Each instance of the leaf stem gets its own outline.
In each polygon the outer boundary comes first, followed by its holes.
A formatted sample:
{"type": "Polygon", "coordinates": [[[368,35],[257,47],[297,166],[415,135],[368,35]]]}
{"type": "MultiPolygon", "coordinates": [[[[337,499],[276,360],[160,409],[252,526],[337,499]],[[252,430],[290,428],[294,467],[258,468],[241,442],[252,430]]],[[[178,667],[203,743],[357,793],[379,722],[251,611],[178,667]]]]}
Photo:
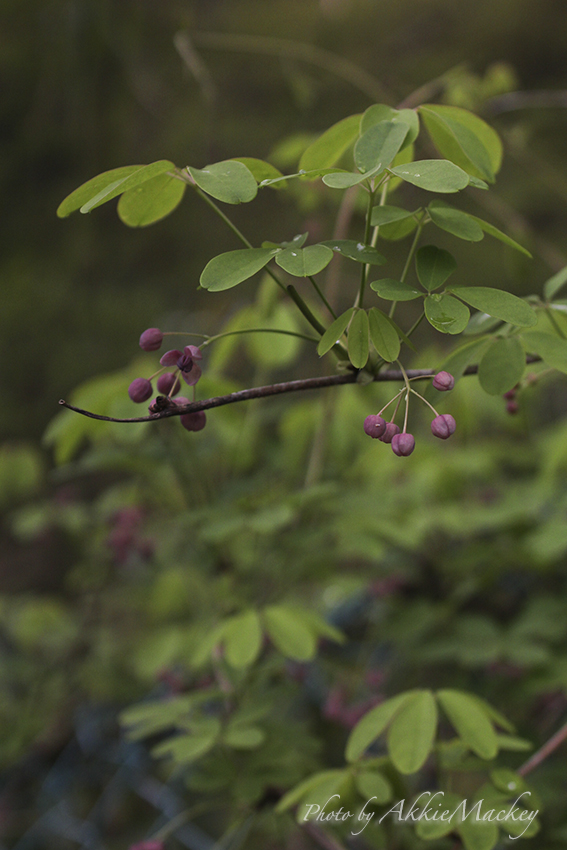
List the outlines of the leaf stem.
{"type": "Polygon", "coordinates": [[[313,276],[309,275],[308,278],[312,284],[315,290],[319,296],[334,319],[338,318],[337,317],[336,313],[335,313],[313,276]]]}
{"type": "MultiPolygon", "coordinates": [[[[368,200],[366,214],[364,240],[364,244],[367,245],[370,243],[371,235],[371,216],[374,203],[375,190],[370,189],[368,195],[368,200]]],[[[362,264],[360,288],[358,299],[358,307],[363,308],[364,294],[367,280],[368,270],[368,264],[362,264]]]]}
{"type": "MultiPolygon", "coordinates": [[[[408,254],[404,268],[400,277],[400,281],[404,283],[408,273],[411,261],[415,252],[420,238],[424,224],[421,220],[418,224],[414,238],[408,254]]],[[[397,302],[393,301],[389,313],[389,317],[393,318],[397,302]]]]}
{"type": "Polygon", "coordinates": [[[565,334],[557,322],[554,316],[553,317],[553,312],[551,308],[546,304],[545,309],[546,313],[551,323],[558,334],[562,339],[567,339],[565,334]]]}
{"type": "Polygon", "coordinates": [[[289,335],[313,342],[319,342],[318,338],[297,332],[282,329],[260,328],[250,328],[248,329],[242,329],[224,332],[208,337],[204,343],[199,347],[204,348],[213,342],[224,337],[241,334],[254,333],[258,332],[265,333],[271,333],[289,335]]]}

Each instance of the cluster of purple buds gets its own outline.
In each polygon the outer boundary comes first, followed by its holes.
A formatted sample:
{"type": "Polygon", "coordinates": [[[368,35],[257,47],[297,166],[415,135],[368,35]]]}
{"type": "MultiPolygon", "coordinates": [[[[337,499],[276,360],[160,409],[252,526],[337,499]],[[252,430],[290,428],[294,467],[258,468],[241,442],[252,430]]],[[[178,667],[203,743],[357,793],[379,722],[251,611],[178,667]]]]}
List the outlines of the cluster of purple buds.
{"type": "MultiPolygon", "coordinates": [[[[364,431],[370,437],[390,444],[395,455],[407,457],[415,450],[415,439],[413,435],[405,431],[401,432],[399,426],[392,421],[388,422],[379,414],[368,415],[364,422],[364,431]]],[[[435,410],[436,415],[432,422],[431,427],[433,435],[441,439],[447,439],[456,431],[456,421],[450,414],[438,414],[435,410]]],[[[454,377],[446,371],[441,371],[435,375],[432,382],[436,390],[443,391],[448,391],[454,388],[454,377]]],[[[385,406],[387,407],[401,394],[399,393],[385,406]]],[[[406,406],[408,401],[406,396],[406,406]]]]}
{"type": "Polygon", "coordinates": [[[517,384],[515,387],[503,394],[503,397],[506,401],[506,409],[507,413],[513,415],[517,413],[519,409],[519,406],[516,398],[519,387],[517,384]]]}
{"type": "MultiPolygon", "coordinates": [[[[157,379],[157,389],[159,394],[149,407],[151,413],[159,412],[173,405],[179,406],[189,404],[189,399],[176,395],[181,389],[181,379],[189,386],[195,386],[202,375],[199,363],[203,356],[199,347],[187,344],[182,351],[177,349],[167,351],[160,359],[160,366],[165,367],[175,367],[175,372],[162,372],[157,379]]],[[[137,378],[129,385],[128,394],[133,403],[144,403],[154,394],[151,379],[137,378]]],[[[164,334],[159,328],[149,328],[140,335],[139,345],[145,351],[157,351],[162,345],[164,334]]],[[[198,431],[205,427],[207,415],[202,411],[180,415],[180,420],[183,427],[190,431],[198,431]]]]}

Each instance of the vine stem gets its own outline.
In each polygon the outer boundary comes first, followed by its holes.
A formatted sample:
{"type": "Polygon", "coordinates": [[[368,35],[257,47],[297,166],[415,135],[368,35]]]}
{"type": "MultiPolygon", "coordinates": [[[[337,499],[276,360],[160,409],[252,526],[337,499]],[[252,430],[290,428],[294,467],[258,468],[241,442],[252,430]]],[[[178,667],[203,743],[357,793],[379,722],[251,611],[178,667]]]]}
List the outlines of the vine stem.
{"type": "MultiPolygon", "coordinates": [[[[241,401],[298,391],[356,383],[358,372],[350,372],[345,374],[302,379],[242,390],[227,395],[194,402],[187,405],[178,406],[145,416],[128,418],[117,418],[95,413],[75,406],[62,399],[58,404],[89,418],[104,421],[126,423],[147,422],[174,417],[187,413],[210,409],[241,401]]],[[[388,370],[373,376],[373,382],[381,382],[404,381],[404,374],[397,370],[388,370]]],[[[437,369],[405,370],[409,380],[426,379],[432,378],[436,373],[437,369]]],[[[479,366],[475,364],[466,368],[463,374],[468,375],[476,374],[479,366]]],[[[527,363],[541,362],[541,358],[529,354],[526,358],[527,363]]]]}
{"type": "Polygon", "coordinates": [[[557,732],[518,769],[517,773],[521,776],[525,776],[538,766],[563,743],[567,740],[567,721],[557,732]]]}

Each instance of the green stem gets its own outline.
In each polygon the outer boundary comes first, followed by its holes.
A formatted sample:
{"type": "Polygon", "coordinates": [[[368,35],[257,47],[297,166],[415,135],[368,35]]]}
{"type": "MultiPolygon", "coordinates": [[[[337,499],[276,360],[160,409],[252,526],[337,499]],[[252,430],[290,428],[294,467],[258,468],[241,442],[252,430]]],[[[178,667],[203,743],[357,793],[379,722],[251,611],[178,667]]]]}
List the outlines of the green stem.
{"type": "Polygon", "coordinates": [[[423,311],[419,317],[414,323],[405,335],[409,338],[417,328],[424,318],[425,316],[425,311],[423,311]]]}
{"type": "Polygon", "coordinates": [[[406,433],[407,428],[407,424],[409,412],[409,396],[412,391],[409,383],[409,379],[407,374],[403,366],[399,360],[397,360],[398,365],[399,365],[402,372],[406,389],[406,395],[405,402],[406,406],[404,418],[403,433],[406,433]]]}
{"type": "Polygon", "coordinates": [[[334,319],[338,318],[336,314],[330,305],[316,281],[313,277],[309,275],[308,278],[312,284],[315,290],[323,302],[334,319]]]}
{"type": "Polygon", "coordinates": [[[303,300],[293,285],[289,284],[286,288],[287,292],[312,327],[322,335],[326,332],[324,327],[313,314],[307,305],[303,300]]]}
{"type": "Polygon", "coordinates": [[[233,335],[252,333],[256,332],[282,334],[293,336],[313,342],[319,342],[318,338],[297,332],[280,329],[260,328],[252,328],[248,329],[243,329],[223,332],[207,338],[205,342],[199,347],[204,348],[211,343],[221,338],[233,335]]]}
{"type": "MultiPolygon", "coordinates": [[[[417,227],[415,236],[408,254],[402,274],[399,281],[404,282],[409,270],[411,261],[416,250],[423,227],[425,223],[420,222],[417,227]]],[[[397,302],[393,301],[389,313],[389,317],[393,318],[397,302]]]]}
{"type": "MultiPolygon", "coordinates": [[[[371,235],[371,216],[374,203],[375,190],[369,190],[366,215],[364,239],[364,244],[367,245],[370,243],[371,235]]],[[[364,295],[367,279],[368,271],[368,265],[363,263],[361,271],[361,280],[358,301],[358,305],[361,309],[363,307],[364,295]]]]}
{"type": "Polygon", "coordinates": [[[190,186],[191,185],[202,200],[204,200],[223,221],[246,247],[250,248],[254,247],[244,235],[213,200],[191,180],[190,186]]]}

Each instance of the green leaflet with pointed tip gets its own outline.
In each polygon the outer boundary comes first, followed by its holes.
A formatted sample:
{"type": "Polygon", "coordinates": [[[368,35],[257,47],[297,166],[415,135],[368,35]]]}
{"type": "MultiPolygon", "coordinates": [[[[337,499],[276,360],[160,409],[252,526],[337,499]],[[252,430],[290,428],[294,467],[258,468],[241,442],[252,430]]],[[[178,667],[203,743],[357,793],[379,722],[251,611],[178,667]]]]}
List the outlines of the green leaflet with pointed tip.
{"type": "Polygon", "coordinates": [[[375,281],[370,284],[370,288],[378,294],[382,298],[386,300],[397,301],[407,301],[422,297],[424,293],[404,282],[386,278],[375,281]]]}
{"type": "Polygon", "coordinates": [[[355,784],[357,789],[366,801],[376,797],[376,805],[384,804],[392,798],[393,792],[390,783],[382,773],[378,771],[372,771],[368,770],[360,773],[355,776],[355,784]]]}
{"type": "Polygon", "coordinates": [[[368,317],[370,338],[378,354],[387,362],[393,362],[398,358],[400,349],[400,339],[396,331],[392,325],[388,317],[377,308],[374,307],[369,310],[368,317]]]}
{"type": "Polygon", "coordinates": [[[358,369],[362,369],[368,360],[369,352],[369,329],[368,316],[365,310],[357,309],[350,324],[348,339],[348,348],[349,358],[353,366],[358,369]]]}
{"type": "Polygon", "coordinates": [[[545,332],[535,331],[532,331],[522,334],[522,339],[527,350],[540,356],[548,366],[567,374],[567,341],[557,335],[545,332]]]}
{"type": "Polygon", "coordinates": [[[307,171],[331,167],[337,162],[359,135],[361,114],[356,114],[341,120],[329,128],[305,150],[300,159],[298,169],[307,171]]]}
{"type": "Polygon", "coordinates": [[[357,761],[366,750],[379,736],[414,692],[408,691],[389,699],[372,709],[363,716],[352,730],[347,741],[345,752],[345,759],[349,762],[357,761]]]}
{"type": "Polygon", "coordinates": [[[250,248],[252,249],[241,249],[224,253],[212,258],[205,267],[200,278],[200,283],[202,287],[211,291],[222,291],[233,287],[251,277],[260,270],[278,253],[278,249],[250,248]]]}
{"type": "Polygon", "coordinates": [[[449,277],[457,268],[457,264],[454,258],[449,252],[432,245],[422,246],[417,252],[416,257],[416,270],[419,281],[429,292],[433,291],[443,285],[449,277]]]}
{"type": "Polygon", "coordinates": [[[498,749],[496,733],[492,723],[486,713],[476,700],[464,692],[449,689],[437,691],[437,698],[439,702],[461,739],[475,754],[484,759],[492,759],[496,756],[498,749]]]}
{"type": "MultiPolygon", "coordinates": [[[[441,155],[463,168],[467,172],[478,178],[494,183],[495,177],[489,152],[479,135],[469,126],[459,119],[462,114],[471,115],[463,110],[453,107],[439,107],[431,105],[424,105],[419,108],[420,114],[434,143],[441,155]]],[[[483,125],[487,130],[499,141],[495,132],[487,125],[483,125]]],[[[476,120],[482,124],[481,119],[476,120]]]]}
{"type": "Polygon", "coordinates": [[[427,759],[433,747],[437,726],[437,709],[435,700],[430,690],[423,690],[415,693],[406,701],[394,718],[388,730],[388,751],[394,765],[402,774],[412,774],[421,768],[427,759]]]}
{"type": "Polygon", "coordinates": [[[323,335],[320,340],[317,347],[317,352],[319,356],[323,356],[337,343],[347,327],[354,312],[354,308],[351,307],[338,317],[330,326],[323,335]]]}
{"type": "Polygon", "coordinates": [[[328,240],[319,244],[324,245],[343,256],[361,263],[372,265],[383,265],[387,260],[375,247],[349,239],[344,239],[342,240],[328,240]]]}
{"type": "Polygon", "coordinates": [[[551,301],[554,297],[567,282],[567,266],[566,266],[550,278],[544,283],[543,290],[544,297],[547,302],[551,301]]]}
{"type": "Polygon", "coordinates": [[[456,287],[447,287],[453,294],[475,308],[489,315],[519,327],[533,327],[537,322],[537,315],[533,308],[525,301],[506,291],[488,287],[456,287]]]}
{"type": "Polygon", "coordinates": [[[226,625],[223,637],[225,656],[227,661],[232,667],[241,668],[248,666],[256,660],[260,652],[262,641],[262,629],[260,619],[256,611],[250,610],[237,615],[229,620],[226,625]]]}
{"type": "Polygon", "coordinates": [[[91,198],[81,206],[80,212],[85,214],[125,192],[131,190],[160,175],[175,168],[175,164],[167,160],[161,160],[142,167],[116,183],[108,185],[91,198]]]}
{"type": "Polygon", "coordinates": [[[77,188],[62,201],[57,209],[57,216],[61,218],[66,217],[75,211],[79,209],[102,191],[111,187],[111,189],[116,187],[123,183],[128,177],[144,168],[142,165],[133,165],[113,169],[98,175],[92,178],[88,181],[77,188]]]}
{"type": "Polygon", "coordinates": [[[275,260],[278,265],[289,274],[300,277],[310,276],[316,274],[326,267],[333,257],[333,253],[331,249],[323,245],[319,244],[302,248],[288,247],[276,255],[275,260]]]}
{"type": "Polygon", "coordinates": [[[362,172],[366,173],[378,168],[382,171],[391,164],[400,149],[409,130],[409,125],[402,123],[396,123],[389,121],[382,121],[370,127],[357,141],[354,148],[354,159],[356,167],[362,172]]]}
{"type": "Polygon", "coordinates": [[[428,211],[433,223],[441,229],[464,240],[474,242],[481,241],[484,237],[484,233],[480,225],[467,214],[450,206],[439,200],[434,200],[428,206],[428,211]]]}
{"type": "Polygon", "coordinates": [[[525,368],[525,353],[520,341],[516,336],[496,340],[487,350],[479,362],[478,375],[479,381],[483,389],[490,395],[501,395],[514,387],[522,378],[525,368]]]}
{"type": "Polygon", "coordinates": [[[410,218],[416,214],[419,210],[413,212],[391,205],[380,205],[373,207],[371,215],[371,226],[380,226],[410,218]]]}
{"type": "Polygon", "coordinates": [[[405,123],[408,127],[408,131],[401,148],[403,150],[412,144],[419,134],[419,118],[417,112],[412,109],[406,109],[398,110],[383,104],[374,104],[368,108],[362,116],[360,123],[360,136],[364,135],[369,128],[378,123],[385,121],[396,123],[405,123]]]}
{"type": "Polygon", "coordinates": [[[442,295],[431,295],[426,297],[425,302],[425,315],[430,324],[442,333],[457,334],[462,332],[467,325],[470,317],[470,313],[467,307],[451,295],[444,294],[442,295]]]}
{"type": "Polygon", "coordinates": [[[469,175],[455,164],[447,160],[423,160],[389,168],[390,173],[425,190],[440,193],[454,193],[466,187],[469,183],[469,175]]]}
{"type": "Polygon", "coordinates": [[[281,605],[273,605],[264,609],[264,617],[267,632],[277,649],[285,656],[301,661],[311,660],[316,655],[317,642],[315,634],[293,610],[281,605]]]}
{"type": "Polygon", "coordinates": [[[251,157],[234,157],[233,161],[239,162],[246,166],[258,184],[262,185],[264,181],[276,181],[273,186],[269,183],[265,184],[277,190],[285,188],[286,184],[284,176],[276,167],[269,163],[259,159],[251,157]]]}
{"type": "Polygon", "coordinates": [[[366,179],[370,178],[384,170],[379,162],[378,165],[364,173],[339,171],[331,173],[325,174],[322,179],[324,184],[331,188],[342,189],[349,188],[360,183],[366,179]]]}
{"type": "Polygon", "coordinates": [[[491,224],[476,216],[470,214],[470,218],[477,222],[484,232],[492,236],[507,245],[522,253],[531,259],[532,257],[531,253],[521,245],[491,224]]]}
{"type": "Polygon", "coordinates": [[[180,203],[187,187],[186,183],[167,173],[163,173],[123,193],[118,203],[117,212],[123,223],[131,227],[145,227],[162,219],[171,213],[180,203]]]}
{"type": "Polygon", "coordinates": [[[203,169],[199,169],[189,166],[187,169],[198,187],[207,194],[222,202],[234,205],[249,202],[256,197],[258,189],[257,183],[253,175],[244,164],[236,160],[227,160],[210,165],[203,169]]]}

